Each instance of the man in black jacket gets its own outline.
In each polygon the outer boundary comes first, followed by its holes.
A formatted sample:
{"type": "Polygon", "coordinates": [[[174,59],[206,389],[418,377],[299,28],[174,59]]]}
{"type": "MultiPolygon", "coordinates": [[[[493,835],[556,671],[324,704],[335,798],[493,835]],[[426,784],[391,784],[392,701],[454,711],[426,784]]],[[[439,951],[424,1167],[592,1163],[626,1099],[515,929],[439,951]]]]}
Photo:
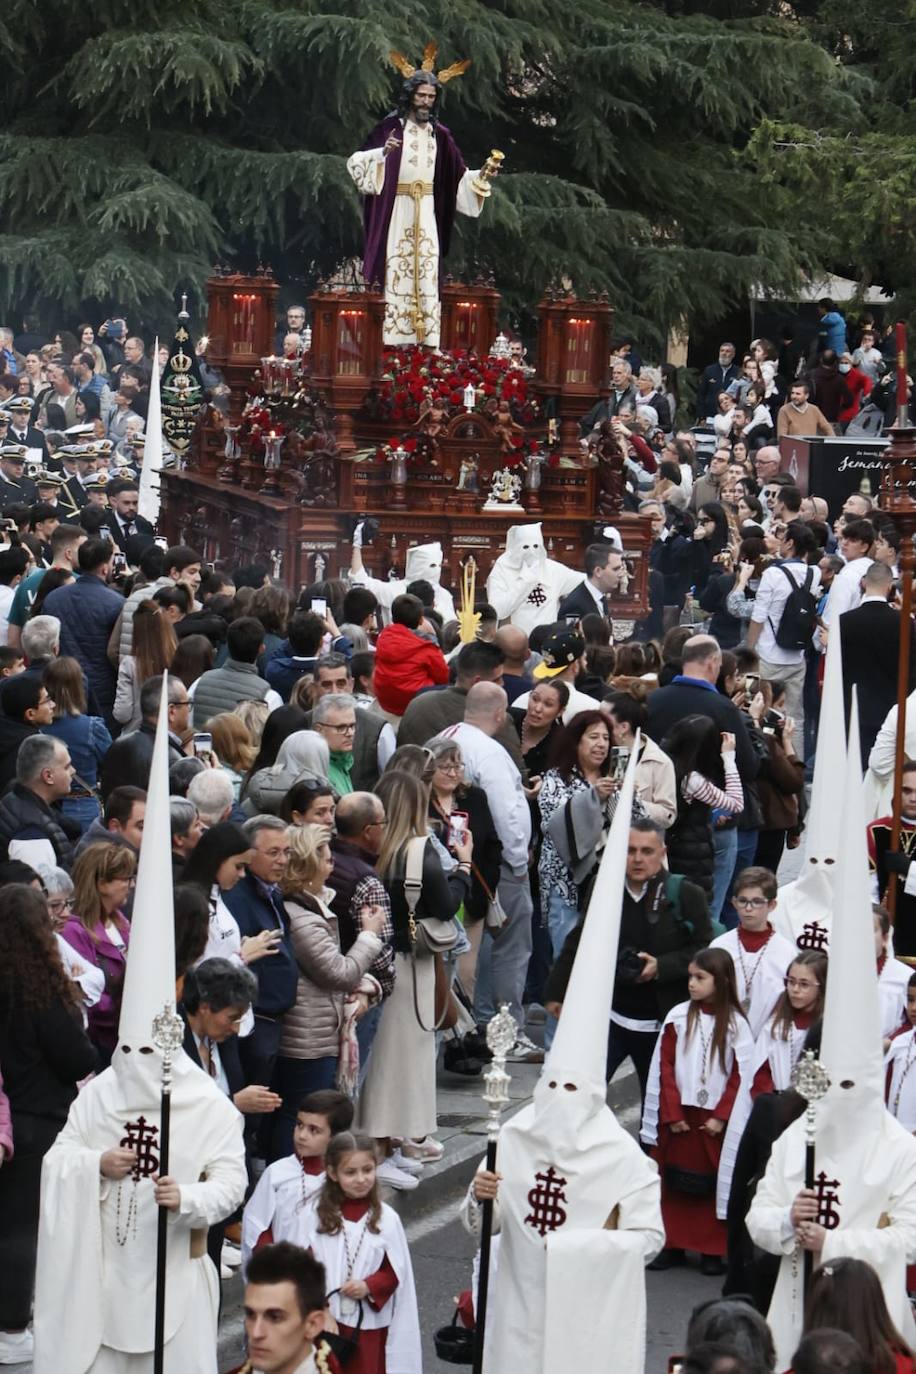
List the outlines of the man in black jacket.
{"type": "Polygon", "coordinates": [[[739,376],[739,370],[735,363],[735,345],[726,342],[720,345],[717,363],[708,365],[703,371],[697,391],[696,400],[696,416],[698,424],[704,425],[709,417],[714,416],[718,413],[717,395],[739,376]]]}
{"type": "MultiPolygon", "coordinates": [[[[142,722],[139,728],[123,735],[112,744],[105,756],[100,770],[99,787],[104,802],[114,788],[127,785],[147,789],[158,717],[162,683],[162,675],[156,675],[141,686],[140,701],[142,722]]],[[[182,739],[188,730],[190,705],[186,688],[179,678],[170,675],[168,687],[169,737],[169,767],[184,757],[182,739]]]]}
{"type": "MultiPolygon", "coordinates": [[[[857,688],[862,767],[867,769],[869,753],[888,712],[896,702],[901,613],[888,604],[887,597],[893,581],[893,572],[885,563],[873,562],[863,576],[863,598],[859,606],[840,615],[838,621],[842,652],[843,678],[847,722],[850,714],[853,685],[857,688]]],[[[908,692],[916,685],[916,645],[911,640],[908,692]]]]}
{"type": "Polygon", "coordinates": [[[0,860],[19,859],[37,870],[41,865],[61,867],[69,871],[73,861],[73,851],[66,827],[70,824],[53,808],[53,804],[69,794],[74,771],[66,745],[50,737],[36,734],[21,742],[16,761],[16,780],[0,799],[0,860]]]}
{"type": "MultiPolygon", "coordinates": [[[[298,978],[298,970],[291,942],[289,923],[279,886],[288,866],[290,849],[285,823],[275,816],[259,815],[246,822],[244,828],[252,847],[246,876],[224,895],[225,903],[237,922],[242,937],[264,937],[264,932],[270,932],[269,951],[253,965],[259,988],[253,1006],[255,1024],[252,1033],[241,1041],[239,1046],[243,1069],[250,1083],[270,1085],[279,1048],[283,1014],[295,1003],[298,978]]],[[[257,1129],[255,1116],[250,1116],[249,1129],[257,1129]]],[[[268,1143],[266,1139],[260,1143],[265,1149],[268,1143]]]]}
{"type": "Polygon", "coordinates": [[[26,671],[4,681],[0,695],[0,791],[17,777],[17,753],[23,740],[36,735],[42,726],[50,725],[54,718],[54,703],[41,681],[26,671]]]}
{"type": "Polygon", "coordinates": [[[579,621],[587,614],[598,614],[604,617],[609,616],[608,597],[626,586],[626,571],[621,551],[612,544],[591,544],[585,551],[585,581],[561,601],[558,610],[558,620],[579,621]]]}
{"type": "MultiPolygon", "coordinates": [[[[687,976],[690,960],[713,939],[706,897],[700,888],[679,875],[670,875],[665,868],[666,852],[662,828],[648,818],[635,819],[630,830],[619,947],[608,1043],[607,1078],[629,1057],[635,1065],[643,1101],[654,1047],[664,1018],[675,1005],[688,999],[687,976]]],[[[548,978],[545,991],[545,1009],[559,1016],[584,924],[584,917],[568,936],[548,978]]]]}
{"type": "Polygon", "coordinates": [[[741,713],[729,698],[718,692],[716,684],[721,669],[722,653],[717,641],[709,635],[696,635],[686,641],[682,655],[682,670],[669,685],[650,693],[648,700],[648,735],[659,743],[677,721],[692,715],[708,716],[722,732],[734,734],[736,742],[736,763],[743,784],[752,781],[758,774],[759,760],[753,748],[741,713]]]}

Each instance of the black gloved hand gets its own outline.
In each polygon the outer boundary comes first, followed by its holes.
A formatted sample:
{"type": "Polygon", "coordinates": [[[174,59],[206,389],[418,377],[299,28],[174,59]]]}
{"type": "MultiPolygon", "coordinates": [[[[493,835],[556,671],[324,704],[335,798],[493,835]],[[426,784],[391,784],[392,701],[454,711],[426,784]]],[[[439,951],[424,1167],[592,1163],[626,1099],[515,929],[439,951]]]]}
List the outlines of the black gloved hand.
{"type": "Polygon", "coordinates": [[[884,857],[884,864],[887,871],[898,874],[903,877],[907,875],[912,861],[911,857],[904,853],[895,853],[887,852],[884,857]]]}

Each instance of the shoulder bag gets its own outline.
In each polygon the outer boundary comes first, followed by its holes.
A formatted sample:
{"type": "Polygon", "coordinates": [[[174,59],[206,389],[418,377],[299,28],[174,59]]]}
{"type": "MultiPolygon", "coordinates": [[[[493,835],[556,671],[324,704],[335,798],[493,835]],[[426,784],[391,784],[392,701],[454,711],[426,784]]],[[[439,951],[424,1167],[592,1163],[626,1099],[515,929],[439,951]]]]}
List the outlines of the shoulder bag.
{"type": "Polygon", "coordinates": [[[432,1032],[454,1028],[458,1018],[458,1004],[452,992],[443,956],[457,943],[457,933],[453,920],[444,921],[439,918],[416,919],[415,913],[422,890],[422,867],[426,841],[425,837],[417,837],[407,843],[404,893],[408,911],[408,924],[414,1011],[421,1030],[432,1032]],[[434,1024],[427,1027],[420,1013],[417,980],[417,958],[433,960],[435,986],[434,1001],[434,1024]]]}
{"type": "Polygon", "coordinates": [[[483,877],[478,866],[471,860],[471,870],[481,887],[487,899],[487,907],[484,919],[486,927],[494,937],[500,932],[508,919],[499,899],[497,892],[491,889],[483,877]]]}

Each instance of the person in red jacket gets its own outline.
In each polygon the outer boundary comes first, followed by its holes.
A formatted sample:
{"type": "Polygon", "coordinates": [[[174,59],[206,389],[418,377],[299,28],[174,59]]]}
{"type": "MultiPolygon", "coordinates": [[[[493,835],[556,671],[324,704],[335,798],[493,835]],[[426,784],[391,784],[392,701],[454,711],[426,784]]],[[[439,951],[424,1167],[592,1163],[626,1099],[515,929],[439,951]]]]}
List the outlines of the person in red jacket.
{"type": "Polygon", "coordinates": [[[448,667],[439,646],[420,632],[423,616],[423,603],[415,596],[406,593],[395,597],[391,607],[392,623],[383,629],[376,644],[375,667],[375,692],[379,707],[388,714],[400,718],[415,695],[421,688],[446,684],[448,680],[448,667]]]}
{"type": "Polygon", "coordinates": [[[851,354],[845,353],[839,357],[838,370],[844,377],[850,398],[849,403],[841,406],[838,418],[844,428],[859,413],[874,385],[872,378],[853,364],[851,354]]]}

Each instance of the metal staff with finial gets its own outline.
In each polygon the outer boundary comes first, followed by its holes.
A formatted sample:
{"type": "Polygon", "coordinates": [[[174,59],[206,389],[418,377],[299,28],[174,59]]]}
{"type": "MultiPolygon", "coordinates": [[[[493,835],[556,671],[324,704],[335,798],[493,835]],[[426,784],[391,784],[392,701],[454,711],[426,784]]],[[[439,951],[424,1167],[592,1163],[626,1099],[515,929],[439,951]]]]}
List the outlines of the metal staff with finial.
{"type": "MultiPolygon", "coordinates": [[[[791,1074],[791,1086],[807,1103],[805,1114],[805,1188],[812,1191],[815,1186],[815,1154],[817,1106],[830,1087],[830,1080],[826,1071],[813,1050],[804,1050],[791,1074]]],[[[805,1249],[803,1273],[803,1300],[808,1290],[813,1270],[813,1252],[805,1249]]]]}
{"type": "MultiPolygon", "coordinates": [[[[167,1003],[161,1012],[154,1018],[152,1032],[153,1043],[163,1056],[161,1090],[159,1178],[167,1177],[169,1165],[171,1088],[172,1084],[172,1056],[183,1045],[184,1023],[176,1013],[174,1003],[167,1003]]],[[[154,1344],[153,1374],[163,1374],[166,1277],[166,1260],[168,1209],[160,1204],[158,1212],[154,1344]]]]}
{"type": "MultiPolygon", "coordinates": [[[[488,1024],[486,1035],[488,1048],[493,1056],[491,1065],[484,1075],[485,1086],[483,1099],[488,1105],[486,1170],[492,1173],[496,1170],[497,1148],[502,1112],[510,1100],[509,1093],[510,1078],[505,1069],[506,1057],[516,1042],[518,1026],[504,1004],[488,1024]]],[[[473,1366],[473,1374],[482,1374],[488,1292],[493,1213],[493,1199],[486,1199],[481,1203],[482,1211],[478,1287],[475,1317],[475,1344],[473,1366]]]]}

